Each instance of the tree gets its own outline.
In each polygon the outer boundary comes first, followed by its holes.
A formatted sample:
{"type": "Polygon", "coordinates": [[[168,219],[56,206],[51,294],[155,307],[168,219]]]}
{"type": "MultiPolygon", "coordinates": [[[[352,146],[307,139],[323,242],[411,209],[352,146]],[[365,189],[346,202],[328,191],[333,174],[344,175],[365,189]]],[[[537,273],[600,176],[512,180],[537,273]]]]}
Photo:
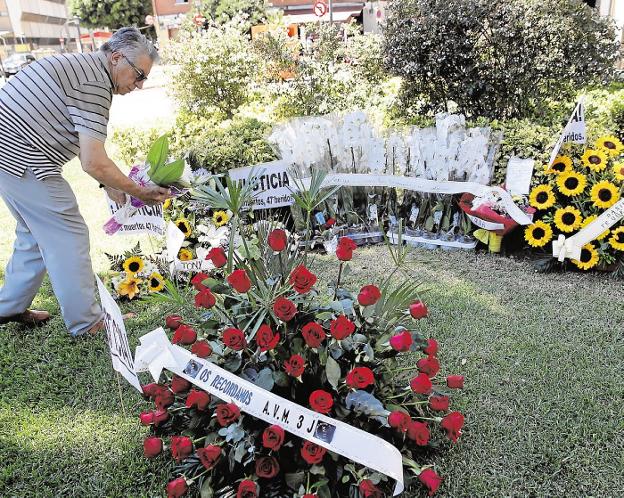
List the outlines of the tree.
{"type": "Polygon", "coordinates": [[[394,0],[390,4],[390,11],[385,28],[385,65],[390,72],[403,78],[402,99],[405,109],[414,109],[416,103],[430,111],[445,110],[449,101],[457,103],[460,111],[470,115],[494,118],[529,117],[537,113],[551,99],[563,100],[571,97],[584,85],[604,83],[612,77],[618,51],[612,21],[600,17],[597,12],[578,0],[408,0],[394,0]]]}
{"type": "Polygon", "coordinates": [[[251,25],[256,25],[262,22],[267,16],[264,0],[202,0],[200,10],[203,14],[208,16],[217,21],[228,21],[239,15],[244,16],[251,25]]]}
{"type": "Polygon", "coordinates": [[[125,26],[143,26],[145,23],[145,16],[152,13],[152,7],[151,0],[71,0],[70,8],[72,15],[78,16],[86,27],[92,28],[105,27],[115,30],[125,26]]]}

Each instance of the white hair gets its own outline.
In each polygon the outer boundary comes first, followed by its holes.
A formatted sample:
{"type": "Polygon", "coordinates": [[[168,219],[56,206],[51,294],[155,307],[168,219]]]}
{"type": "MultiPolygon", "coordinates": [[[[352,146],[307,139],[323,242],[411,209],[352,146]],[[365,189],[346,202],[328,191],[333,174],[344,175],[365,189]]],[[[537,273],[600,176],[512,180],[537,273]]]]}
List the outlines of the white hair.
{"type": "Polygon", "coordinates": [[[152,42],[147,39],[136,27],[123,27],[116,31],[107,42],[102,45],[100,50],[108,53],[119,52],[129,57],[134,60],[141,55],[148,55],[152,61],[157,61],[159,57],[158,53],[152,42]]]}

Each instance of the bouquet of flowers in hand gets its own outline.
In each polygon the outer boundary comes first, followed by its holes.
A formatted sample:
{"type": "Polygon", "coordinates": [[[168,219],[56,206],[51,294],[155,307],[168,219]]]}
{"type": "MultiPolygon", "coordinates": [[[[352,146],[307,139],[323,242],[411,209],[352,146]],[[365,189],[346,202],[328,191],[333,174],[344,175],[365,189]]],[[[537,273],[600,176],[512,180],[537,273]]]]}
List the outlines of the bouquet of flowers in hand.
{"type": "Polygon", "coordinates": [[[121,255],[112,255],[106,254],[111,264],[111,270],[117,273],[111,279],[114,298],[132,300],[147,295],[157,293],[164,289],[165,285],[165,279],[162,275],[163,271],[159,266],[157,260],[142,254],[139,243],[135,247],[121,255]]]}
{"type": "MultiPolygon", "coordinates": [[[[191,281],[196,291],[195,304],[201,316],[168,316],[165,323],[172,332],[172,343],[188,347],[193,354],[210,361],[265,390],[378,437],[394,445],[402,453],[406,488],[422,483],[433,495],[442,481],[427,459],[431,448],[458,441],[465,417],[450,408],[450,390],[464,387],[462,375],[441,376],[437,342],[420,334],[417,321],[428,317],[427,305],[417,297],[418,284],[411,279],[397,279],[398,267],[377,286],[370,282],[354,292],[341,286],[341,277],[357,246],[349,237],[341,238],[335,250],[339,265],[337,281],[323,289],[316,275],[307,265],[307,253],[299,253],[299,244],[282,229],[272,229],[256,224],[260,258],[246,260],[216,247],[208,254],[216,269],[210,275],[199,273],[191,281]],[[415,366],[406,366],[415,353],[422,355],[415,366]]],[[[144,443],[145,457],[169,459],[172,478],[166,487],[168,497],[180,497],[191,491],[214,497],[390,497],[394,482],[387,476],[288,432],[281,412],[271,425],[245,412],[245,404],[233,394],[218,399],[182,378],[165,374],[159,383],[144,385],[145,396],[154,401],[155,407],[140,414],[140,422],[151,430],[144,443]]],[[[398,246],[393,253],[406,250],[398,246]]]]}
{"type": "MultiPolygon", "coordinates": [[[[543,182],[532,189],[529,197],[530,205],[538,210],[535,222],[525,229],[525,240],[532,248],[543,248],[559,235],[572,236],[590,223],[621,199],[624,180],[624,146],[615,136],[604,136],[597,140],[593,148],[589,148],[579,157],[564,154],[557,156],[552,165],[545,168],[543,182]]],[[[572,260],[573,265],[582,270],[589,270],[599,265],[608,266],[617,265],[624,254],[624,223],[622,220],[601,234],[596,239],[583,247],[580,260],[572,260]]]]}

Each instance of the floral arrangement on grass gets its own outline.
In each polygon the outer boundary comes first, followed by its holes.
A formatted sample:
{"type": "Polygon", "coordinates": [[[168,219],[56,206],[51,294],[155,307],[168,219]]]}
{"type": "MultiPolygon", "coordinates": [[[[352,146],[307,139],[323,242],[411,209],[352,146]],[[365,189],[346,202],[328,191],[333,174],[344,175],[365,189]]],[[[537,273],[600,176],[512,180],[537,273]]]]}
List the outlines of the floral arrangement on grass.
{"type": "MultiPolygon", "coordinates": [[[[534,248],[544,248],[560,234],[570,237],[590,223],[612,206],[621,198],[624,180],[624,146],[616,136],[603,136],[597,140],[593,147],[586,149],[580,157],[569,155],[558,155],[550,167],[545,169],[545,181],[532,189],[529,198],[530,205],[538,210],[533,224],[526,227],[524,236],[527,243],[534,248]]],[[[620,222],[599,235],[597,239],[585,245],[582,250],[580,260],[572,260],[573,265],[583,271],[598,267],[612,267],[622,260],[624,252],[624,223],[620,222]]]]}
{"type": "Polygon", "coordinates": [[[154,258],[143,255],[138,243],[134,248],[120,255],[112,255],[106,254],[111,264],[111,269],[114,273],[111,279],[111,283],[113,291],[113,297],[118,300],[126,299],[131,300],[158,293],[165,288],[165,279],[163,276],[164,271],[159,266],[158,261],[154,258]]]}
{"type": "MultiPolygon", "coordinates": [[[[210,275],[199,273],[190,281],[196,292],[194,299],[200,317],[167,316],[165,325],[172,330],[172,343],[188,347],[191,352],[277,395],[387,440],[402,452],[406,488],[420,482],[434,495],[442,480],[427,460],[431,448],[458,441],[465,417],[450,408],[450,390],[463,387],[463,376],[441,376],[437,342],[418,333],[418,320],[427,318],[428,308],[418,296],[418,284],[411,278],[397,278],[405,265],[406,247],[388,248],[397,268],[378,286],[370,282],[354,292],[341,287],[341,277],[357,246],[348,236],[340,239],[335,252],[339,264],[337,281],[322,289],[315,273],[308,268],[308,253],[299,251],[300,244],[283,230],[264,223],[256,225],[260,258],[243,260],[232,250],[214,249],[209,256],[216,268],[210,275]],[[421,354],[416,366],[404,366],[412,352],[421,354]]],[[[152,433],[144,440],[144,456],[170,459],[172,478],[166,487],[169,498],[197,492],[203,496],[248,498],[255,497],[389,497],[394,483],[391,478],[289,433],[279,425],[270,425],[244,412],[243,404],[234,398],[218,399],[179,377],[169,375],[159,383],[144,386],[144,394],[155,402],[154,409],[142,412],[139,419],[152,433]]],[[[229,184],[230,205],[240,207],[243,203],[235,186],[229,184]]],[[[239,209],[234,208],[233,231],[243,230],[238,221],[239,209]]],[[[302,199],[312,207],[319,198],[312,195],[302,199]]]]}

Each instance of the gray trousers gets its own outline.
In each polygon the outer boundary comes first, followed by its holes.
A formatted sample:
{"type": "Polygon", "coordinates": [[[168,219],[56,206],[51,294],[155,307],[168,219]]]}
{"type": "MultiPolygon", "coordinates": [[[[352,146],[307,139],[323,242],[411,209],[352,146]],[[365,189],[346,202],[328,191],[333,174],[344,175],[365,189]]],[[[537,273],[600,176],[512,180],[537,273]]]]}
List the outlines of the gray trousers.
{"type": "Polygon", "coordinates": [[[101,319],[102,312],[95,296],[95,281],[89,252],[90,248],[88,229],[79,211],[75,196],[68,183],[60,176],[49,177],[41,181],[37,180],[31,170],[27,169],[20,179],[0,170],[0,195],[17,222],[14,252],[6,268],[4,285],[0,290],[0,316],[9,316],[23,312],[30,306],[42,283],[46,270],[59,303],[64,321],[70,333],[74,336],[82,334],[101,319]]]}

